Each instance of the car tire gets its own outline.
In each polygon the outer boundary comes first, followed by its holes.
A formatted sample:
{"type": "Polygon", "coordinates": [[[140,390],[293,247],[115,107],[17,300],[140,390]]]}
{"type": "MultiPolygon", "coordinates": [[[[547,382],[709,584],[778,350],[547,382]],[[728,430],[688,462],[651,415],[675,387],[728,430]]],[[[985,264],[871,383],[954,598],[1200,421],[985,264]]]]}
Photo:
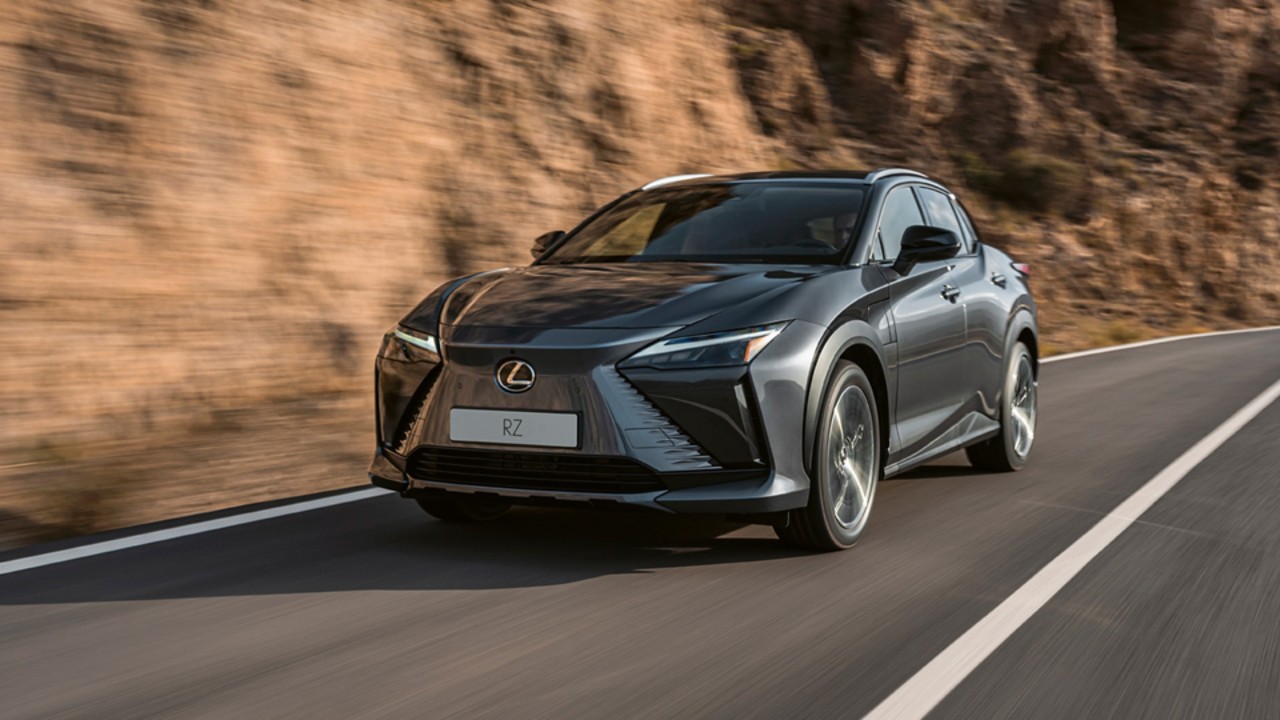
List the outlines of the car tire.
{"type": "Polygon", "coordinates": [[[1006,367],[1001,399],[1001,417],[999,433],[990,439],[966,448],[966,454],[971,464],[978,469],[990,472],[1010,472],[1020,470],[1027,462],[1034,442],[1036,417],[1037,389],[1033,360],[1027,347],[1019,341],[1012,347],[1006,367]]]}
{"type": "Polygon", "coordinates": [[[871,509],[877,483],[883,474],[882,433],[874,388],[864,371],[854,363],[841,363],[837,368],[824,396],[814,451],[808,506],[789,513],[787,525],[774,528],[780,539],[790,544],[818,551],[835,551],[851,547],[863,534],[871,509]]]}
{"type": "Polygon", "coordinates": [[[439,492],[416,497],[417,504],[428,514],[441,521],[456,523],[477,523],[495,520],[510,508],[510,503],[494,497],[471,496],[446,492],[439,492]]]}

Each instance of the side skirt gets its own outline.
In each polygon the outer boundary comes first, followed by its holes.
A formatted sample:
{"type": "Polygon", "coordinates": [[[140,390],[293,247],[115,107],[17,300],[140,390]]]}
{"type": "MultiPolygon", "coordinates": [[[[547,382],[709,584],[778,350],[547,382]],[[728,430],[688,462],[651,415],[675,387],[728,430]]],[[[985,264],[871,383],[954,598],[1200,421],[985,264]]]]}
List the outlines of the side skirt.
{"type": "Polygon", "coordinates": [[[968,414],[931,444],[912,456],[886,467],[884,473],[885,477],[893,476],[969,445],[985,440],[1000,433],[1000,423],[977,411],[968,414]]]}

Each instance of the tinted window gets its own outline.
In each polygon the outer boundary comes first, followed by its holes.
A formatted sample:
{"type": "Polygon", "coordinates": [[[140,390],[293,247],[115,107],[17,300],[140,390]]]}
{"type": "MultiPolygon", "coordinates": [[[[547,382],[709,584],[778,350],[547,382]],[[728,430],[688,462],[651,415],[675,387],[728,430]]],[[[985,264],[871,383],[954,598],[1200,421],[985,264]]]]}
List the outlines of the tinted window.
{"type": "Polygon", "coordinates": [[[950,199],[946,194],[929,188],[917,188],[920,199],[924,206],[930,225],[954,232],[967,249],[971,249],[971,244],[968,240],[950,199]]]}
{"type": "Polygon", "coordinates": [[[891,191],[885,201],[880,221],[879,238],[881,249],[879,256],[874,256],[873,259],[882,260],[891,260],[898,257],[902,236],[908,227],[926,224],[910,187],[900,187],[891,191]]]}
{"type": "Polygon", "coordinates": [[[839,261],[855,230],[862,199],[862,189],[845,183],[791,181],[710,184],[660,189],[638,193],[605,212],[560,245],[544,263],[588,263],[670,261],[827,263],[839,261]]]}

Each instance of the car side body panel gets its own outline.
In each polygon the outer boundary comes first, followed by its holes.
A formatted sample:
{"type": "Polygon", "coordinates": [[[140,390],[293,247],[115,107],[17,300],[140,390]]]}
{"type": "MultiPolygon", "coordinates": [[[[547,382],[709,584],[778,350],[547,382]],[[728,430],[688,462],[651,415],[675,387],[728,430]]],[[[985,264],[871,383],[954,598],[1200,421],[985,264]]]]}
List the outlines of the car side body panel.
{"type": "Polygon", "coordinates": [[[919,264],[903,277],[888,268],[891,310],[897,330],[896,401],[895,424],[900,444],[890,449],[887,460],[891,464],[904,457],[916,454],[936,440],[938,436],[961,419],[963,398],[967,395],[962,356],[965,337],[964,308],[958,299],[949,299],[943,296],[944,291],[956,282],[948,260],[919,264]]]}
{"type": "MultiPolygon", "coordinates": [[[[967,335],[964,364],[972,394],[965,403],[970,409],[998,418],[1000,394],[1003,389],[1004,365],[1014,340],[1025,330],[1036,336],[1035,307],[1025,280],[1012,266],[1011,258],[998,250],[985,245],[980,247],[971,281],[966,286],[963,298],[966,315],[967,335]]],[[[1034,359],[1037,347],[1031,348],[1034,359]]]]}

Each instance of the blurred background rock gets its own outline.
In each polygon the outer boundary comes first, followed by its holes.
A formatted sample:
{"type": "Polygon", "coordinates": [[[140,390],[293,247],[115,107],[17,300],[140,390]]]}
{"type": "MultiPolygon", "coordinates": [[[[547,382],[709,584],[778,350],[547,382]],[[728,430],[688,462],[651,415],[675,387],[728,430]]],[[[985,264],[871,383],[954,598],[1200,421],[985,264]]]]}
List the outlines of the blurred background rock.
{"type": "Polygon", "coordinates": [[[1268,0],[742,0],[1,0],[0,14],[0,547],[363,482],[372,440],[371,360],[379,335],[421,296],[450,275],[527,261],[530,240],[547,229],[564,228],[610,197],[654,177],[681,172],[912,165],[963,188],[987,240],[1033,263],[1047,349],[1058,351],[1178,332],[1280,320],[1280,45],[1280,6],[1268,0]]]}

